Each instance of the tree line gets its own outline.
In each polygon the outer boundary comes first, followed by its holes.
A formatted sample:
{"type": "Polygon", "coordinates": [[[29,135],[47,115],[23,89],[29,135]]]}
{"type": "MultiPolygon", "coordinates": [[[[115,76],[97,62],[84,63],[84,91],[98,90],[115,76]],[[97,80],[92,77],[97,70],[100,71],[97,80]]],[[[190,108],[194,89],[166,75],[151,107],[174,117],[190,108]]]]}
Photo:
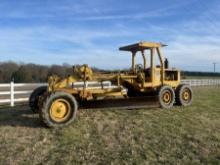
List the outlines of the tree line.
{"type": "Polygon", "coordinates": [[[0,63],[0,83],[8,83],[13,80],[17,83],[33,83],[46,82],[49,75],[55,74],[61,77],[64,77],[71,74],[72,72],[72,68],[71,66],[67,64],[59,65],[51,65],[51,66],[32,64],[24,64],[20,63],[20,64],[13,62],[4,62],[0,63]]]}
{"type": "MultiPolygon", "coordinates": [[[[0,65],[0,83],[8,83],[12,80],[17,83],[35,83],[46,82],[48,77],[49,76],[55,74],[61,77],[65,77],[69,75],[71,75],[73,70],[71,65],[65,63],[62,65],[49,65],[51,66],[46,65],[32,64],[33,63],[28,64],[11,62],[1,62],[0,65]]],[[[220,73],[202,72],[195,72],[183,71],[182,74],[184,76],[205,76],[216,77],[220,77],[220,73]]],[[[98,71],[104,71],[97,68],[93,68],[93,70],[98,71]]],[[[114,72],[117,71],[116,69],[114,72]]]]}

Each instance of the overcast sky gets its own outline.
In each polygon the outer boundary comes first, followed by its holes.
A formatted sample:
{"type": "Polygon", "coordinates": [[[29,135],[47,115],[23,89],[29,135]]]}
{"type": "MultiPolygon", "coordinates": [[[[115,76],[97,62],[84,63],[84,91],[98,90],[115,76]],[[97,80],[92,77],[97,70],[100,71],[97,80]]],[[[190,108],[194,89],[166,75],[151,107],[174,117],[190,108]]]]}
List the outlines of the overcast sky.
{"type": "Polygon", "coordinates": [[[176,0],[77,0],[19,0],[15,1],[9,0],[0,0],[0,61],[7,61],[12,60],[18,62],[45,64],[60,64],[64,63],[75,64],[80,64],[87,63],[90,65],[106,69],[125,68],[130,66],[130,54],[118,51],[118,47],[128,44],[143,40],[150,41],[163,42],[169,46],[163,49],[163,55],[169,58],[171,65],[184,70],[213,71],[213,62],[218,62],[217,71],[220,71],[220,0],[190,0],[186,1],[176,0]]]}

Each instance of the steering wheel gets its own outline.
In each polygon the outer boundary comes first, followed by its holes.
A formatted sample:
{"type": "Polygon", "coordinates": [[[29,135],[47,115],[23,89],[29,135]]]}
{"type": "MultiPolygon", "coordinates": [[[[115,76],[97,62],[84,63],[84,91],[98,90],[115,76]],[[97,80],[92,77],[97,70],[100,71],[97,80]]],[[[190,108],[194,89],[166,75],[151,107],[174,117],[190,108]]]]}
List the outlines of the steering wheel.
{"type": "Polygon", "coordinates": [[[136,72],[142,71],[143,69],[143,65],[141,64],[136,64],[135,67],[136,72]]]}

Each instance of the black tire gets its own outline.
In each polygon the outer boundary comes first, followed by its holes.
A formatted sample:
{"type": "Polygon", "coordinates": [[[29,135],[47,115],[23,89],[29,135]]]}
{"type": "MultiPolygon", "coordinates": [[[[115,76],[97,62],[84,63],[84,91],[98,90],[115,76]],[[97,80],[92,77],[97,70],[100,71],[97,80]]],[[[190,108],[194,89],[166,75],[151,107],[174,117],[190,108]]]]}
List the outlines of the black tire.
{"type": "Polygon", "coordinates": [[[47,86],[43,86],[36,88],[31,94],[29,98],[29,106],[34,113],[38,113],[39,109],[38,103],[39,97],[40,95],[44,94],[47,90],[47,86]]]}
{"type": "Polygon", "coordinates": [[[175,92],[176,94],[176,104],[182,106],[188,106],[192,104],[193,98],[193,93],[192,89],[189,85],[185,84],[182,84],[178,86],[175,92]],[[184,96],[185,95],[187,96],[184,96]]]}
{"type": "MultiPolygon", "coordinates": [[[[55,92],[57,93],[53,93],[49,96],[48,97],[43,104],[42,109],[41,109],[39,114],[41,119],[46,126],[55,128],[56,127],[62,127],[67,125],[71,123],[75,118],[78,107],[78,104],[75,98],[75,97],[68,93],[64,92],[55,92]],[[54,117],[52,112],[50,111],[54,111],[53,108],[53,103],[57,102],[60,100],[64,101],[63,102],[62,104],[68,105],[67,109],[69,109],[67,113],[66,111],[65,114],[66,116],[61,117],[62,120],[57,120],[61,118],[58,118],[54,117]]],[[[58,108],[55,108],[56,113],[61,113],[57,111],[63,111],[58,108]]]]}
{"type": "Polygon", "coordinates": [[[133,89],[129,88],[127,91],[127,96],[130,97],[136,97],[137,95],[137,91],[136,93],[133,89]]]}
{"type": "Polygon", "coordinates": [[[172,87],[165,85],[161,87],[160,88],[158,92],[158,97],[159,103],[161,108],[165,109],[169,109],[172,108],[175,101],[175,93],[172,87]]]}

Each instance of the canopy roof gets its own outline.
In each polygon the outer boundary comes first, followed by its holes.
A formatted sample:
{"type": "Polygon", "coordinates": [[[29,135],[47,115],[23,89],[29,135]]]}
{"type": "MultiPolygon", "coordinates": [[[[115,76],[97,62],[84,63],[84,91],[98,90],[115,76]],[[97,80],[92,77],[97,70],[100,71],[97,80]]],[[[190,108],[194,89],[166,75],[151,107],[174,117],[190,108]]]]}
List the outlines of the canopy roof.
{"type": "Polygon", "coordinates": [[[140,51],[145,49],[156,48],[166,46],[168,46],[160,43],[150,42],[140,42],[138,43],[137,43],[125,46],[119,48],[119,50],[126,51],[140,51]]]}

